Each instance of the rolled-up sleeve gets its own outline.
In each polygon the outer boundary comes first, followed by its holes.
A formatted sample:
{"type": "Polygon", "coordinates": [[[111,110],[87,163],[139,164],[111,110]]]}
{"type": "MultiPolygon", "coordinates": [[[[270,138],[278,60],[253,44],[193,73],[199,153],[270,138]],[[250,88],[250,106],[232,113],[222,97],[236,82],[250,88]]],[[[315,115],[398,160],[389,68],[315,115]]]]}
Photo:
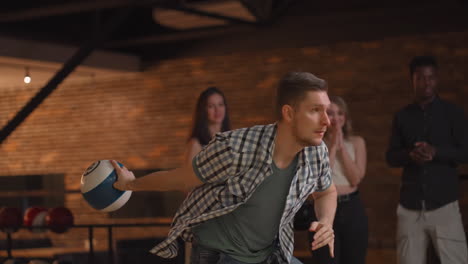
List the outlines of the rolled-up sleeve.
{"type": "Polygon", "coordinates": [[[213,140],[200,152],[193,158],[192,163],[193,169],[198,178],[203,182],[209,183],[224,182],[232,173],[233,162],[235,156],[232,149],[229,144],[229,138],[224,134],[217,134],[213,140]]]}
{"type": "Polygon", "coordinates": [[[329,162],[329,158],[328,149],[323,141],[320,147],[319,146],[320,152],[319,151],[320,157],[320,168],[319,177],[317,183],[317,187],[316,191],[324,191],[330,187],[332,182],[331,175],[331,171],[329,162]]]}

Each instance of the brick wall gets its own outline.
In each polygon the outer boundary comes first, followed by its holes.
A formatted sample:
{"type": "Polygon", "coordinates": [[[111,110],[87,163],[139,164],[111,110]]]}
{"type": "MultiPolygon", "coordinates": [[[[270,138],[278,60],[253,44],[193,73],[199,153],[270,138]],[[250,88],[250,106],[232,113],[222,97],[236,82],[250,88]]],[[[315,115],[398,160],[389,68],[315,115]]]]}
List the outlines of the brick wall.
{"type": "MultiPolygon", "coordinates": [[[[468,82],[468,50],[466,43],[468,32],[450,33],[436,33],[386,38],[370,41],[343,41],[327,45],[306,45],[301,48],[275,47],[215,55],[193,56],[163,61],[137,74],[126,74],[109,79],[100,79],[98,75],[95,80],[61,86],[0,146],[0,165],[2,175],[64,173],[67,191],[78,190],[81,173],[92,162],[99,159],[117,159],[132,169],[173,168],[180,165],[195,103],[195,99],[202,90],[211,85],[219,86],[226,94],[234,128],[273,122],[272,116],[275,86],[282,75],[291,70],[309,71],[329,81],[330,94],[341,95],[349,102],[356,133],[365,137],[368,151],[368,170],[361,189],[369,217],[371,244],[375,246],[393,246],[395,223],[395,210],[398,198],[399,170],[387,168],[384,157],[391,119],[394,112],[410,101],[411,93],[409,86],[407,64],[411,57],[417,54],[432,53],[440,59],[442,96],[458,103],[468,110],[468,82]]],[[[4,125],[36,91],[38,87],[0,89],[0,125],[4,125]]],[[[77,224],[112,222],[106,215],[93,210],[84,202],[79,193],[69,193],[66,197],[66,204],[74,213],[77,224]]],[[[81,246],[87,233],[75,230],[63,235],[52,235],[55,244],[81,246]]],[[[136,229],[118,236],[147,234],[147,230],[136,229]]],[[[97,232],[98,243],[105,244],[105,232],[97,232]]],[[[468,208],[468,201],[464,197],[461,208],[468,208]]],[[[468,188],[465,182],[462,187],[465,192],[468,188]]],[[[29,236],[23,231],[20,236],[29,236]]]]}

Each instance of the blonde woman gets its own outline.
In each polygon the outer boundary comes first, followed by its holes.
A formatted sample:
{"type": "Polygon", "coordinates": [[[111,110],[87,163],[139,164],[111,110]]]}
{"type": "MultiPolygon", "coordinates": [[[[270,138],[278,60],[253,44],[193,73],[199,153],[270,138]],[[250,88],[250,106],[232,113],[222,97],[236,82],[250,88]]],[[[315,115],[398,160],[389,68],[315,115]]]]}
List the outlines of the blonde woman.
{"type": "Polygon", "coordinates": [[[365,175],[366,169],[366,148],[364,138],[352,134],[352,129],[351,122],[347,105],[341,97],[335,96],[330,96],[331,103],[327,111],[330,121],[330,125],[326,133],[324,138],[329,150],[330,167],[332,168],[332,178],[335,184],[338,194],[338,204],[333,227],[335,234],[335,257],[332,261],[327,251],[320,249],[312,253],[313,257],[318,263],[357,264],[365,263],[368,241],[368,222],[364,207],[359,196],[358,187],[365,175]]]}

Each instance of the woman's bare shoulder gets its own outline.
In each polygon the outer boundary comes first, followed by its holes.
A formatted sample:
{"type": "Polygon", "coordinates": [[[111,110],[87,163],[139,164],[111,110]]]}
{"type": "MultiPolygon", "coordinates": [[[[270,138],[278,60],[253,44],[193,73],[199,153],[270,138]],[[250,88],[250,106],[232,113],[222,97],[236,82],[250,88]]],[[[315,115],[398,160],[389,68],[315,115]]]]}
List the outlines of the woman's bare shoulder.
{"type": "Polygon", "coordinates": [[[350,142],[352,142],[354,146],[359,145],[365,145],[365,141],[363,137],[356,135],[354,135],[349,137],[350,142]]]}

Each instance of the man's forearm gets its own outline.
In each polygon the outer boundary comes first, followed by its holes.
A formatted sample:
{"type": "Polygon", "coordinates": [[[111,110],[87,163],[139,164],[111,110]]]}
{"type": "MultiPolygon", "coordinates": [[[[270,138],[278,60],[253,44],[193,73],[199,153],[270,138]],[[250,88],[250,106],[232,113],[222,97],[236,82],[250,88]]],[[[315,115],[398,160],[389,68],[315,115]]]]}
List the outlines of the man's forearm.
{"type": "Polygon", "coordinates": [[[337,191],[333,183],[327,190],[320,194],[314,194],[314,200],[315,211],[317,218],[319,222],[326,223],[332,225],[334,220],[335,215],[337,206],[337,191]]]}
{"type": "Polygon", "coordinates": [[[161,171],[152,173],[136,179],[127,183],[124,189],[135,191],[186,191],[191,189],[201,183],[191,170],[191,168],[179,168],[174,170],[166,171],[161,171]]]}

